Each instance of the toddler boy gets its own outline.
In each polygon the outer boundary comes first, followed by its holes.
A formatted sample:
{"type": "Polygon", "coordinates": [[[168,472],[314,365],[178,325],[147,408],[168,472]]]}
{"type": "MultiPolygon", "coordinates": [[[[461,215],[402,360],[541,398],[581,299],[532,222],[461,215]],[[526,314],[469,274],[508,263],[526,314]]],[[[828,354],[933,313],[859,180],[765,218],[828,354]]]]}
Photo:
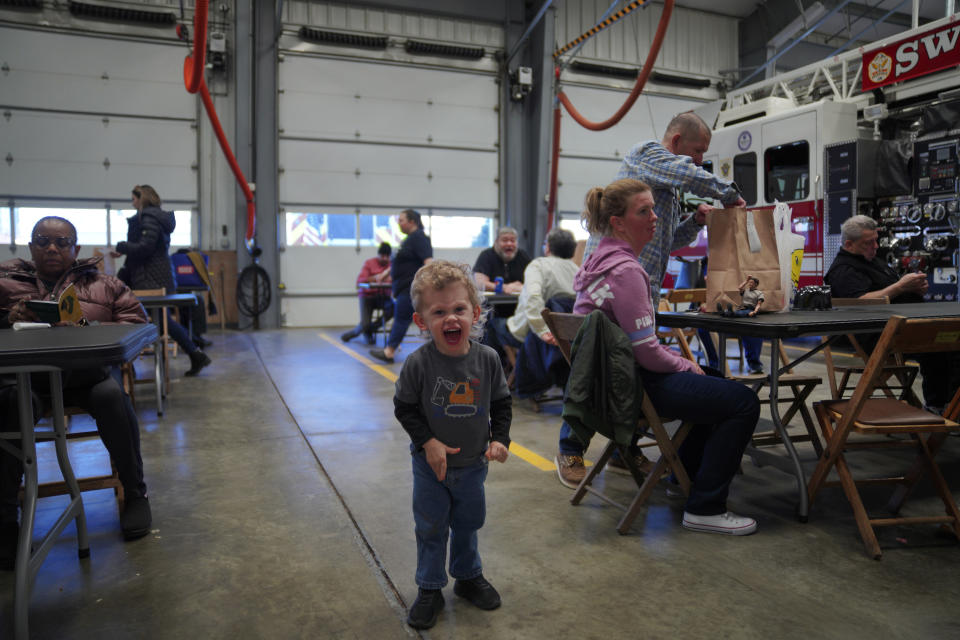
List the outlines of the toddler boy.
{"type": "Polygon", "coordinates": [[[413,473],[413,506],[417,547],[417,571],[418,596],[408,614],[408,625],[418,629],[431,629],[445,603],[441,591],[448,581],[445,565],[448,536],[450,543],[450,574],[455,580],[454,593],[480,608],[490,610],[501,606],[500,596],[482,574],[477,535],[485,520],[484,484],[489,459],[504,462],[508,455],[511,399],[497,352],[473,339],[482,331],[480,298],[468,265],[436,260],[418,270],[410,287],[416,325],[431,338],[426,344],[406,358],[395,388],[395,415],[410,436],[413,473]]]}

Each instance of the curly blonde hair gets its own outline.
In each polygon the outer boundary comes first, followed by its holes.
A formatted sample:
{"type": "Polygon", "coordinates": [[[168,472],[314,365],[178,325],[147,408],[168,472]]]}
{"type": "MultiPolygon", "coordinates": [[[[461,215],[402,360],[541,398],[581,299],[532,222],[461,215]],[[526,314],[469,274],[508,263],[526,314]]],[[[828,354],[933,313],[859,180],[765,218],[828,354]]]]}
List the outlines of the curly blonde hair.
{"type": "MultiPolygon", "coordinates": [[[[420,313],[423,293],[427,290],[440,291],[453,284],[462,284],[465,288],[471,304],[483,308],[484,304],[476,285],[471,268],[468,264],[442,260],[434,260],[422,267],[416,272],[410,288],[412,304],[415,310],[420,313]]],[[[471,337],[478,338],[482,335],[486,314],[482,313],[479,321],[475,323],[471,331],[471,337]]]]}

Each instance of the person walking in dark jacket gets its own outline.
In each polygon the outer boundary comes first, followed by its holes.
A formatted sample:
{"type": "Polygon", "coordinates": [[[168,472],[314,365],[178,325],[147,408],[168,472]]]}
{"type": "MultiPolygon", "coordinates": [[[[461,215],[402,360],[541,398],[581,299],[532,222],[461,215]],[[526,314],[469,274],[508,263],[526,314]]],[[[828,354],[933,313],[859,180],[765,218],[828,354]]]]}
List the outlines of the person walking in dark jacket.
{"type": "MultiPolygon", "coordinates": [[[[150,185],[137,185],[132,191],[132,203],[137,212],[127,220],[128,226],[127,240],[118,243],[112,256],[126,255],[126,260],[118,275],[132,290],[164,288],[169,294],[177,291],[172,261],[169,256],[170,236],[177,224],[173,212],[162,210],[160,197],[150,185]]],[[[192,366],[184,375],[192,376],[211,363],[211,359],[193,342],[184,327],[175,320],[168,309],[168,333],[188,355],[192,366]]]]}

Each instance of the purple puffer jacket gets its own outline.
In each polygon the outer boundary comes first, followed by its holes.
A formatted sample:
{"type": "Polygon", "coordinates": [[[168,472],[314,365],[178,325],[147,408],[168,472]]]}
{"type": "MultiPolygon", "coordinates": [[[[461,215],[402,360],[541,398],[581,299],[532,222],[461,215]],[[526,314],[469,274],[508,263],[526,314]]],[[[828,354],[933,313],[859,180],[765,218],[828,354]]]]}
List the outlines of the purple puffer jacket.
{"type": "Polygon", "coordinates": [[[84,316],[90,322],[130,324],[147,322],[147,316],[140,302],[128,287],[117,278],[100,273],[96,265],[102,259],[98,257],[78,261],[60,278],[51,292],[37,276],[35,265],[30,261],[16,259],[0,263],[0,328],[7,328],[11,326],[7,319],[7,315],[14,304],[21,300],[55,300],[65,288],[71,284],[75,286],[84,316]]]}

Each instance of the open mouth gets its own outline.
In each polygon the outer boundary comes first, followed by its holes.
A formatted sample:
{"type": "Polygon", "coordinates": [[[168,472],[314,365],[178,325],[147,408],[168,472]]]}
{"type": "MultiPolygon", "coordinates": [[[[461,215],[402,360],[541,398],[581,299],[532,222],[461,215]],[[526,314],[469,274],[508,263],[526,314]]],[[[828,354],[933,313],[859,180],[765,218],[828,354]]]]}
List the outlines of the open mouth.
{"type": "Polygon", "coordinates": [[[456,328],[444,329],[443,334],[444,341],[449,345],[455,345],[459,343],[461,339],[462,335],[462,330],[457,326],[456,328]]]}

